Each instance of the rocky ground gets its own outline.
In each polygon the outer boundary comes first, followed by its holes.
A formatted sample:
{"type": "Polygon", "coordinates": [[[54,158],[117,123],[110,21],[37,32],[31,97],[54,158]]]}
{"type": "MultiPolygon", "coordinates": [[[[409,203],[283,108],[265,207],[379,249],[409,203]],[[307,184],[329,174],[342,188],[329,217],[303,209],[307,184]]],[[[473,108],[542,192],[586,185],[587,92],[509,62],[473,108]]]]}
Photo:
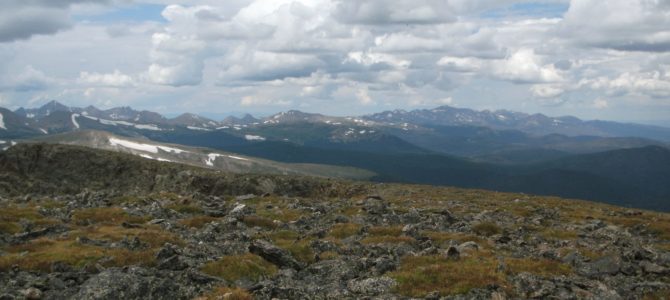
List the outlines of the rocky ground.
{"type": "Polygon", "coordinates": [[[115,154],[98,161],[100,152],[64,147],[36,149],[32,146],[0,155],[0,177],[22,185],[5,186],[0,202],[0,299],[397,299],[415,298],[438,299],[514,299],[523,298],[588,299],[666,299],[670,292],[670,215],[572,200],[476,190],[264,176],[212,174],[155,162],[136,164],[137,171],[80,177],[86,169],[51,167],[66,153],[79,150],[78,159],[86,158],[116,170],[142,160],[115,154]],[[58,187],[71,178],[78,178],[79,191],[67,193],[58,187]],[[180,172],[172,182],[159,172],[180,172]],[[143,178],[109,178],[132,174],[143,178]],[[185,181],[189,184],[166,184],[185,181]]]}

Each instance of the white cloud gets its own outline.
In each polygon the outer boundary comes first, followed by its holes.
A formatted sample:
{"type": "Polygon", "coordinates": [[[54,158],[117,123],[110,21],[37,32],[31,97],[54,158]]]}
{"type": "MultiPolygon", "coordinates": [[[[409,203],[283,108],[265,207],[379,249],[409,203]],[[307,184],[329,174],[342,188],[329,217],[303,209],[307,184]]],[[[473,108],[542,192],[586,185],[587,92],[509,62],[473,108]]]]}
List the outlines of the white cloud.
{"type": "Polygon", "coordinates": [[[665,98],[670,97],[670,73],[657,71],[640,73],[626,72],[621,74],[615,78],[600,77],[590,80],[584,80],[581,84],[596,90],[602,90],[610,95],[633,94],[640,94],[660,98],[665,98]]]}
{"type": "Polygon", "coordinates": [[[537,97],[544,98],[552,98],[557,97],[561,95],[565,92],[565,88],[561,85],[547,84],[536,84],[538,85],[533,85],[530,89],[533,95],[537,97]]]}
{"type": "Polygon", "coordinates": [[[479,59],[471,57],[457,57],[445,56],[440,59],[437,63],[437,65],[442,67],[447,70],[451,71],[462,72],[475,72],[480,70],[485,66],[485,62],[479,59]]]}
{"type": "Polygon", "coordinates": [[[542,62],[542,58],[536,54],[533,49],[523,48],[516,51],[506,59],[495,61],[492,65],[492,69],[493,75],[499,78],[512,81],[533,83],[540,82],[559,82],[564,80],[563,76],[560,74],[560,70],[556,69],[553,64],[546,64],[542,62]]]}
{"type": "Polygon", "coordinates": [[[355,92],[356,97],[362,105],[371,105],[375,103],[373,99],[369,95],[367,87],[363,87],[365,88],[360,88],[355,92]]]}
{"type": "Polygon", "coordinates": [[[592,104],[593,108],[599,109],[603,109],[608,108],[609,105],[607,100],[602,98],[598,98],[594,100],[592,104]]]}
{"type": "Polygon", "coordinates": [[[614,49],[625,51],[638,51],[665,52],[670,50],[670,2],[661,0],[610,0],[606,1],[590,0],[572,0],[569,9],[566,14],[562,26],[563,34],[583,45],[614,49]],[[597,21],[592,20],[597,15],[597,21]]]}
{"type": "Polygon", "coordinates": [[[275,106],[288,106],[292,104],[292,102],[287,100],[279,99],[274,99],[257,95],[248,95],[250,96],[245,96],[241,98],[240,105],[243,106],[268,106],[266,105],[275,106]]]}
{"type": "Polygon", "coordinates": [[[81,72],[79,78],[80,82],[86,85],[90,85],[110,87],[126,87],[134,85],[134,81],[132,77],[128,75],[122,73],[118,70],[116,70],[112,73],[97,73],[81,72]]]}

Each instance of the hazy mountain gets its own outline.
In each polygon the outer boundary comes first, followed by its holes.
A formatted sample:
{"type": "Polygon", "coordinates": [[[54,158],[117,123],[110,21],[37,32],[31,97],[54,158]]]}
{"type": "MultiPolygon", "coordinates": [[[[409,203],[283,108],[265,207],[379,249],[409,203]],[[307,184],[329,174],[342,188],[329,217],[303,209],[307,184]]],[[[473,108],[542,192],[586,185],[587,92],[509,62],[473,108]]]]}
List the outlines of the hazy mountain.
{"type": "Polygon", "coordinates": [[[62,104],[54,100],[49,102],[38,108],[32,108],[28,109],[24,108],[20,108],[15,111],[17,115],[31,119],[37,119],[45,117],[55,112],[73,112],[72,108],[62,104]]]}
{"type": "Polygon", "coordinates": [[[19,115],[7,109],[0,107],[0,139],[13,139],[39,135],[46,133],[34,127],[33,121],[19,115]]]}
{"type": "Polygon", "coordinates": [[[241,118],[240,118],[233,116],[229,116],[224,119],[221,123],[224,125],[248,125],[256,123],[259,123],[261,120],[254,117],[250,114],[246,114],[241,118]]]}
{"type": "Polygon", "coordinates": [[[202,129],[209,129],[216,128],[221,126],[221,124],[213,120],[194,114],[188,113],[184,113],[168,121],[169,124],[181,126],[190,127],[195,130],[202,129]]]}
{"type": "Polygon", "coordinates": [[[432,109],[425,109],[409,111],[400,110],[390,111],[364,116],[365,119],[377,122],[392,123],[405,123],[430,126],[474,126],[505,130],[509,129],[516,130],[535,135],[559,134],[571,136],[578,136],[582,135],[599,136],[626,137],[631,136],[648,138],[666,141],[670,141],[670,129],[655,126],[599,121],[583,121],[577,118],[569,116],[561,117],[550,117],[540,114],[528,114],[503,110],[493,111],[477,111],[469,109],[442,106],[432,109]]]}

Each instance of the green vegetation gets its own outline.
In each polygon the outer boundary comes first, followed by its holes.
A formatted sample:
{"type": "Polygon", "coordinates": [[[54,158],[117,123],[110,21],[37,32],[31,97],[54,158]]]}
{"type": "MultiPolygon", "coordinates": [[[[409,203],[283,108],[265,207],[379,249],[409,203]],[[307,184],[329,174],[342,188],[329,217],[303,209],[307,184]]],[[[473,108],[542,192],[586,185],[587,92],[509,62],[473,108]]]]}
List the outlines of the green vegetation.
{"type": "Polygon", "coordinates": [[[165,208],[171,209],[183,214],[200,214],[204,211],[199,206],[188,204],[178,204],[176,203],[174,204],[169,205],[165,208]]]}
{"type": "Polygon", "coordinates": [[[203,272],[210,275],[220,277],[228,281],[233,282],[240,279],[245,279],[257,281],[268,276],[270,276],[277,272],[277,268],[272,264],[264,260],[260,257],[250,253],[240,255],[226,256],[214,261],[212,261],[206,264],[201,268],[203,272]]]}
{"type": "Polygon", "coordinates": [[[500,227],[494,223],[490,222],[482,222],[472,226],[472,230],[479,235],[490,236],[497,234],[500,234],[502,231],[500,227]]]}
{"type": "Polygon", "coordinates": [[[180,224],[185,226],[188,227],[201,228],[205,225],[209,223],[213,222],[219,219],[219,218],[208,216],[194,216],[194,217],[183,219],[179,221],[180,224]]]}
{"type": "Polygon", "coordinates": [[[195,298],[194,300],[252,300],[255,298],[248,292],[240,288],[234,287],[217,287],[212,291],[200,297],[195,298]]]}
{"type": "Polygon", "coordinates": [[[334,224],[329,231],[328,236],[337,239],[343,239],[354,235],[358,233],[362,226],[358,224],[350,223],[340,223],[338,224],[334,224]]]}
{"type": "Polygon", "coordinates": [[[56,223],[57,221],[43,217],[35,207],[29,207],[10,206],[2,208],[2,212],[0,215],[0,233],[14,234],[22,231],[21,222],[26,221],[38,226],[48,225],[56,223]]]}
{"type": "Polygon", "coordinates": [[[392,244],[407,243],[411,243],[416,242],[414,238],[407,236],[402,236],[402,226],[393,226],[389,227],[372,227],[368,229],[368,235],[360,243],[367,244],[392,244]]]}
{"type": "Polygon", "coordinates": [[[78,225],[98,224],[105,225],[117,225],[124,222],[131,223],[142,223],[147,221],[148,217],[131,216],[120,207],[102,207],[98,208],[89,208],[77,210],[72,214],[72,222],[78,225]]]}
{"type": "Polygon", "coordinates": [[[505,285],[505,275],[496,271],[497,262],[494,258],[485,256],[474,257],[458,260],[449,260],[441,256],[408,256],[403,259],[400,268],[389,275],[398,281],[396,292],[409,297],[425,297],[429,292],[438,291],[442,296],[465,293],[474,288],[485,287],[489,285],[505,285]]]}

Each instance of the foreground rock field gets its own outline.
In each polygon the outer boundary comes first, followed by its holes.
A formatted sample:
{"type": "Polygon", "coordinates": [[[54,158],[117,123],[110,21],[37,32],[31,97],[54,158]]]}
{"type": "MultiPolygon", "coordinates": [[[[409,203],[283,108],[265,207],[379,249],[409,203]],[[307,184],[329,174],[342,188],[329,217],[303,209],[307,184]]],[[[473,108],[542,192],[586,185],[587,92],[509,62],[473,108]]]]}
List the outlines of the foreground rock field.
{"type": "Polygon", "coordinates": [[[440,299],[516,299],[521,298],[594,299],[666,299],[670,291],[670,215],[572,200],[487,191],[421,186],[337,181],[325,179],[273,176],[223,174],[83,148],[39,145],[18,147],[0,155],[1,198],[0,203],[0,299],[398,299],[417,298],[440,299]],[[76,180],[77,185],[64,186],[76,180]]]}

